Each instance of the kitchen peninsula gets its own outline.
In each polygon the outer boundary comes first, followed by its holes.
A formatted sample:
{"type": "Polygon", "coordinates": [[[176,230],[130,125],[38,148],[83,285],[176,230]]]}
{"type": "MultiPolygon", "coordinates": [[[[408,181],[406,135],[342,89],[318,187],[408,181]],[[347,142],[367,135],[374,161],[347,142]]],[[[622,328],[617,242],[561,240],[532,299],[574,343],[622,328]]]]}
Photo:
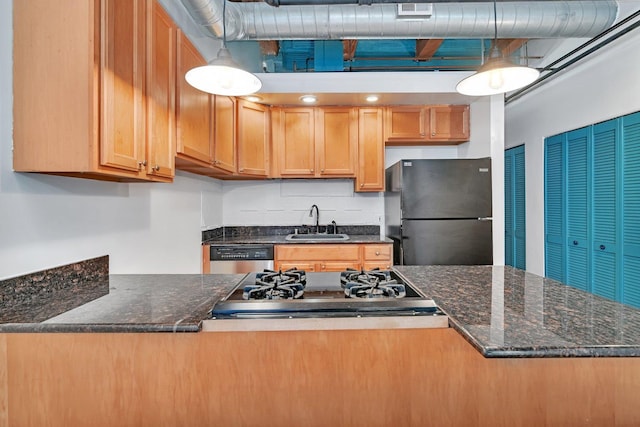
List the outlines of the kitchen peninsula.
{"type": "Polygon", "coordinates": [[[574,289],[510,267],[484,266],[462,267],[428,267],[406,266],[395,269],[431,298],[449,315],[451,328],[421,329],[320,330],[262,332],[132,333],[125,332],[198,331],[212,304],[229,290],[241,275],[110,275],[108,294],[42,322],[0,324],[0,349],[6,362],[0,368],[2,406],[0,425],[288,425],[492,425],[636,425],[640,420],[635,401],[640,385],[640,311],[574,289]]]}

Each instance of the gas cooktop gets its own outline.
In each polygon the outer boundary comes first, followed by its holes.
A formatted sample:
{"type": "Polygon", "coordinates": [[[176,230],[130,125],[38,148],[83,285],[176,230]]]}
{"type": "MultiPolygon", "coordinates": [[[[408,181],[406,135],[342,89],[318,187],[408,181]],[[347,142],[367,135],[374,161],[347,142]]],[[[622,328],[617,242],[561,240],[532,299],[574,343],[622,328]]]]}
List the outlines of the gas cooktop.
{"type": "Polygon", "coordinates": [[[368,271],[348,270],[341,272],[306,272],[302,270],[293,269],[285,271],[266,271],[247,274],[233,290],[213,307],[212,318],[218,319],[237,318],[284,318],[329,317],[398,316],[418,316],[443,314],[433,301],[427,298],[418,290],[411,285],[395,271],[377,269],[368,271]]]}

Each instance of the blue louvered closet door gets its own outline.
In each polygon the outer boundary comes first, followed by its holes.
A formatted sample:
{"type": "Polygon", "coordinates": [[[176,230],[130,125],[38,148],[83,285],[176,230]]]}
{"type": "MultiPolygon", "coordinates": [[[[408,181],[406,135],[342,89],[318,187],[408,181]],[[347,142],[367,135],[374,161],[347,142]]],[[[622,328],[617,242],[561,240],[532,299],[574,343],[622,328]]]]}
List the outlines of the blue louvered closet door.
{"type": "Polygon", "coordinates": [[[567,148],[567,195],[566,210],[567,214],[566,225],[567,234],[566,269],[566,283],[580,289],[589,290],[589,241],[588,214],[590,206],[588,197],[589,189],[588,165],[589,157],[589,128],[582,128],[568,133],[566,142],[567,148]]]}
{"type": "Polygon", "coordinates": [[[584,290],[640,308],[640,112],[548,138],[545,141],[545,258],[547,276],[584,290]],[[566,242],[561,249],[560,241],[566,242]]]}
{"type": "Polygon", "coordinates": [[[514,266],[514,207],[512,195],[514,186],[513,177],[513,157],[511,151],[506,149],[505,154],[504,172],[505,210],[505,265],[514,266]]]}
{"type": "Polygon", "coordinates": [[[640,112],[622,118],[623,164],[623,194],[622,213],[623,229],[622,233],[623,245],[622,276],[622,292],[621,301],[640,308],[640,112]]]}
{"type": "Polygon", "coordinates": [[[619,299],[618,272],[619,237],[617,224],[619,223],[619,189],[618,180],[619,162],[618,158],[619,120],[615,120],[593,125],[593,140],[592,183],[591,187],[592,195],[592,221],[591,292],[614,300],[619,299]]]}
{"type": "Polygon", "coordinates": [[[565,282],[565,181],[565,154],[566,148],[564,135],[557,135],[546,139],[545,144],[545,276],[559,281],[565,282]]]}
{"type": "Polygon", "coordinates": [[[505,151],[505,264],[509,265],[522,269],[526,269],[526,215],[525,211],[526,207],[525,186],[525,153],[524,146],[520,146],[505,151]]]}

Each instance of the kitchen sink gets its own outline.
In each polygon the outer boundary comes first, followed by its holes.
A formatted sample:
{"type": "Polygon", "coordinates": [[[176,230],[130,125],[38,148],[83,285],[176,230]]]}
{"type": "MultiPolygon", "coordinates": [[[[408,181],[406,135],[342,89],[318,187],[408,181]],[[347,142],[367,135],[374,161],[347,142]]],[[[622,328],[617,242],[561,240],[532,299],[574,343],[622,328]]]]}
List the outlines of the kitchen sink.
{"type": "Polygon", "coordinates": [[[342,241],[349,240],[349,236],[345,234],[336,234],[314,233],[308,234],[290,234],[286,236],[285,240],[292,241],[342,241]]]}

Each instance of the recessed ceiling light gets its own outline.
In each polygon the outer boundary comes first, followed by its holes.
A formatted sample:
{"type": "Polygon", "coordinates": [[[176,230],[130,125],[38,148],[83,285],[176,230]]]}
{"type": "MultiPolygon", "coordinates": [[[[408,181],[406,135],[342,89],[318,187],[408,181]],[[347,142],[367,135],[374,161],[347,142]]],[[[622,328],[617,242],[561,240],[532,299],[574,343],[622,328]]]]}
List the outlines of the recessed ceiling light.
{"type": "Polygon", "coordinates": [[[262,101],[262,98],[258,96],[253,95],[251,96],[247,96],[245,99],[251,102],[257,102],[262,101]]]}
{"type": "Polygon", "coordinates": [[[369,95],[365,98],[367,102],[371,102],[371,103],[375,102],[379,100],[379,97],[376,95],[369,95]]]}
{"type": "Polygon", "coordinates": [[[317,97],[314,95],[304,95],[300,97],[300,100],[305,103],[314,103],[317,101],[317,97]]]}

